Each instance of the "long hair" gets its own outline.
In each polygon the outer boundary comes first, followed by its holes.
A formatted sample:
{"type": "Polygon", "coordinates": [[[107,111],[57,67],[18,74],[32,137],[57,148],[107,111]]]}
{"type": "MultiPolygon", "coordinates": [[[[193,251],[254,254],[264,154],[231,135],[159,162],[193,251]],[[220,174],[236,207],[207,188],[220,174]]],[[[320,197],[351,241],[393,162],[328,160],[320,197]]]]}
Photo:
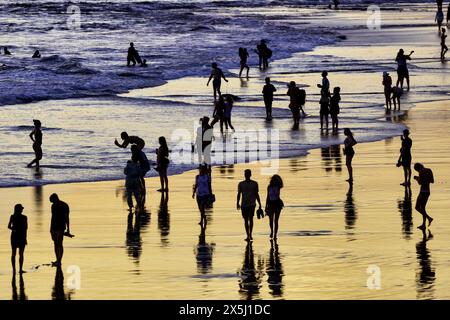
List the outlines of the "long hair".
{"type": "Polygon", "coordinates": [[[271,187],[279,187],[280,189],[284,186],[282,178],[277,174],[276,174],[271,177],[269,185],[271,187]]]}
{"type": "Polygon", "coordinates": [[[160,136],[162,137],[159,137],[159,143],[162,148],[167,152],[168,152],[168,148],[167,144],[166,139],[164,136],[160,136]]]}

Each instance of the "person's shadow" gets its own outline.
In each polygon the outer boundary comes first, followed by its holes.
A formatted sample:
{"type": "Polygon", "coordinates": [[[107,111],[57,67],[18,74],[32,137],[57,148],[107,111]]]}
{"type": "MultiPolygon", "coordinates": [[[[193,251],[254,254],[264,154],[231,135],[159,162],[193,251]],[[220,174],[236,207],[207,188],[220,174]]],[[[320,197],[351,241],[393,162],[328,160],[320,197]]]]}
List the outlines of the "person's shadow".
{"type": "Polygon", "coordinates": [[[346,198],[344,206],[345,218],[345,229],[349,231],[354,229],[357,218],[357,210],[353,196],[353,184],[349,182],[349,187],[348,191],[346,195],[346,198]]]}
{"type": "Polygon", "coordinates": [[[242,297],[247,300],[252,300],[259,296],[261,278],[255,267],[254,257],[252,245],[252,242],[248,242],[246,247],[243,265],[240,271],[239,292],[242,297]]]}
{"type": "Polygon", "coordinates": [[[213,256],[215,244],[213,243],[211,244],[206,242],[206,226],[201,225],[201,232],[199,236],[199,240],[195,250],[195,254],[197,265],[197,269],[198,273],[202,274],[206,274],[212,271],[212,266],[213,256]]]}
{"type": "Polygon", "coordinates": [[[407,240],[411,239],[412,229],[413,225],[412,216],[412,194],[411,189],[409,186],[405,186],[404,196],[403,200],[398,200],[398,208],[400,212],[402,220],[402,229],[403,237],[407,240]]]}
{"type": "Polygon", "coordinates": [[[283,293],[284,286],[282,282],[282,279],[284,275],[282,265],[278,248],[278,244],[276,240],[271,240],[271,248],[269,253],[269,257],[266,268],[266,271],[268,278],[267,280],[269,289],[271,290],[270,293],[273,297],[282,297],[283,293]]]}
{"type": "Polygon", "coordinates": [[[25,293],[25,288],[23,276],[21,273],[19,276],[19,294],[17,290],[16,278],[16,274],[14,272],[12,280],[12,300],[16,301],[20,300],[18,301],[28,300],[28,298],[25,293]]]}
{"type": "Polygon", "coordinates": [[[158,228],[160,231],[161,244],[165,247],[169,245],[170,223],[170,217],[168,208],[168,204],[169,198],[168,193],[162,191],[161,196],[160,205],[158,211],[158,228]]]}
{"type": "Polygon", "coordinates": [[[128,255],[135,260],[136,263],[138,263],[141,255],[142,249],[142,245],[141,230],[149,224],[150,220],[150,214],[145,210],[138,213],[128,213],[127,223],[126,244],[128,255]]]}
{"type": "Polygon", "coordinates": [[[429,249],[427,247],[427,242],[433,238],[430,230],[428,230],[422,229],[422,239],[416,245],[416,250],[419,266],[418,270],[416,274],[416,281],[417,299],[434,299],[434,283],[436,279],[435,274],[435,269],[432,265],[431,257],[429,249]]]}
{"type": "Polygon", "coordinates": [[[52,299],[55,300],[71,300],[71,297],[73,293],[73,290],[69,290],[68,294],[65,292],[64,285],[64,275],[61,266],[57,266],[59,267],[56,267],[56,271],[54,285],[52,292],[52,299]]]}

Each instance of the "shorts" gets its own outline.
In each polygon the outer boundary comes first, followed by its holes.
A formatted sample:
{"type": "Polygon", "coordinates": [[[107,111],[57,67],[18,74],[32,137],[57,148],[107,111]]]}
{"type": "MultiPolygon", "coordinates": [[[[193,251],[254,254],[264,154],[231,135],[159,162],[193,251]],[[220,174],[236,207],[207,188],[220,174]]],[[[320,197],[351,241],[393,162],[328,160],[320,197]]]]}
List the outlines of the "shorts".
{"type": "Polygon", "coordinates": [[[272,215],[273,213],[281,211],[281,210],[284,206],[284,204],[282,200],[280,199],[276,200],[270,200],[268,201],[266,207],[267,205],[266,214],[268,215],[272,215]]]}
{"type": "Polygon", "coordinates": [[[410,167],[411,165],[412,159],[411,155],[402,155],[402,166],[405,167],[410,167]]]}
{"type": "Polygon", "coordinates": [[[254,215],[256,206],[251,206],[249,207],[241,207],[241,210],[242,216],[244,219],[248,218],[252,218],[254,215]]]}
{"type": "Polygon", "coordinates": [[[199,208],[203,205],[207,205],[210,197],[210,195],[201,195],[203,196],[198,196],[196,197],[197,203],[199,207],[199,208]]]}
{"type": "Polygon", "coordinates": [[[398,76],[402,78],[406,78],[409,77],[409,72],[406,66],[399,66],[397,70],[397,72],[398,76]]]}
{"type": "Polygon", "coordinates": [[[27,244],[26,236],[16,235],[12,234],[11,237],[11,246],[13,249],[18,248],[24,248],[27,244]]]}
{"type": "Polygon", "coordinates": [[[416,209],[421,209],[425,208],[426,205],[428,201],[430,194],[429,192],[420,192],[417,198],[416,203],[416,209]]]}

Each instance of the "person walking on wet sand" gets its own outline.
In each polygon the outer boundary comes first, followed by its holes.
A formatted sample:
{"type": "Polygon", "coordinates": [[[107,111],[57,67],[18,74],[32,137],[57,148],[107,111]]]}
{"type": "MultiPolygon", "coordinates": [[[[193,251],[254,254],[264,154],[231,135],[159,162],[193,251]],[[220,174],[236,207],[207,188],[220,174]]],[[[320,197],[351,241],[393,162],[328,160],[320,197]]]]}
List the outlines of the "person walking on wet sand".
{"type": "Polygon", "coordinates": [[[52,239],[54,243],[54,248],[56,259],[56,261],[52,263],[55,266],[61,266],[64,251],[63,244],[63,240],[65,235],[71,237],[70,230],[70,221],[69,216],[70,210],[68,204],[63,201],[61,201],[56,193],[53,193],[49,199],[52,204],[51,211],[52,214],[51,219],[51,224],[50,231],[52,239]]]}
{"type": "Polygon", "coordinates": [[[114,142],[117,147],[122,148],[127,148],[129,144],[133,145],[133,144],[137,145],[139,151],[143,149],[145,145],[145,141],[139,137],[137,136],[129,136],[127,132],[122,132],[121,135],[121,139],[124,141],[120,144],[116,138],[114,142]]]}
{"type": "Polygon", "coordinates": [[[386,104],[386,108],[387,110],[391,110],[392,108],[392,102],[391,98],[392,92],[392,79],[388,72],[383,72],[383,79],[382,84],[384,88],[384,92],[386,104]]]}
{"type": "Polygon", "coordinates": [[[400,49],[396,57],[395,61],[396,61],[398,66],[397,69],[398,80],[397,81],[396,86],[400,85],[403,90],[403,84],[405,79],[406,79],[407,85],[407,91],[411,90],[410,89],[410,86],[409,73],[407,65],[407,60],[411,60],[411,56],[414,52],[415,51],[411,51],[409,55],[405,55],[403,49],[400,49]]]}
{"type": "Polygon", "coordinates": [[[167,192],[169,191],[168,186],[168,180],[167,171],[169,163],[169,151],[165,137],[161,136],[160,138],[159,136],[159,142],[160,146],[157,150],[157,170],[159,174],[160,178],[161,188],[157,191],[163,192],[167,192]]]}
{"type": "Polygon", "coordinates": [[[261,209],[261,200],[260,202],[258,183],[250,179],[252,174],[250,169],[246,169],[244,174],[246,179],[238,184],[237,203],[237,210],[241,210],[242,215],[244,222],[247,238],[244,240],[248,241],[252,241],[253,221],[256,205],[256,200],[259,205],[259,209],[261,209]],[[241,195],[242,197],[242,204],[241,201],[241,195]]]}
{"type": "Polygon", "coordinates": [[[284,204],[280,197],[280,192],[283,187],[283,181],[281,177],[277,174],[272,176],[269,184],[267,190],[267,195],[265,211],[269,219],[269,224],[271,232],[270,234],[270,238],[276,240],[278,231],[279,220],[280,214],[284,204]]]}
{"type": "Polygon", "coordinates": [[[446,29],[444,28],[442,28],[441,39],[441,59],[444,59],[446,54],[448,50],[448,48],[446,44],[446,37],[447,39],[446,29]]]}
{"type": "Polygon", "coordinates": [[[401,166],[403,167],[404,175],[405,179],[403,183],[400,184],[403,186],[410,186],[411,177],[412,173],[411,167],[412,159],[411,151],[412,145],[412,141],[409,137],[410,133],[408,129],[405,129],[401,138],[402,144],[402,146],[400,150],[400,154],[397,165],[398,167],[401,166]]]}
{"type": "Polygon", "coordinates": [[[212,195],[211,178],[208,174],[208,167],[205,163],[204,165],[200,165],[199,170],[199,175],[197,175],[195,179],[195,183],[193,187],[193,192],[192,196],[193,200],[196,196],[196,199],[201,216],[200,222],[199,223],[202,227],[206,227],[206,208],[210,202],[210,198],[212,195]]]}
{"type": "Polygon", "coordinates": [[[36,170],[40,169],[39,168],[39,162],[42,158],[43,154],[42,149],[42,139],[41,122],[38,120],[33,120],[34,126],[34,130],[30,133],[29,137],[33,142],[33,147],[32,145],[35,155],[35,159],[28,164],[27,167],[32,167],[33,164],[36,164],[36,170]]]}
{"type": "Polygon", "coordinates": [[[14,214],[10,216],[8,227],[11,231],[11,248],[12,250],[11,261],[14,275],[16,272],[16,254],[18,248],[19,250],[19,273],[24,273],[23,269],[24,255],[25,246],[27,245],[27,231],[28,225],[26,216],[22,214],[24,207],[20,204],[16,204],[14,208],[14,214]]]}
{"type": "Polygon", "coordinates": [[[353,175],[352,160],[355,154],[355,152],[353,148],[357,143],[356,139],[354,138],[353,134],[349,128],[345,128],[344,131],[344,136],[345,134],[346,138],[344,141],[344,149],[343,151],[346,156],[346,164],[348,171],[349,175],[349,179],[347,181],[351,183],[353,182],[353,175]]]}
{"type": "Polygon", "coordinates": [[[333,90],[333,95],[330,99],[330,109],[329,109],[331,117],[332,123],[332,128],[333,132],[337,132],[338,130],[338,126],[339,122],[338,119],[338,115],[340,112],[340,108],[339,104],[341,99],[340,92],[340,87],[335,87],[333,90]]]}
{"type": "Polygon", "coordinates": [[[420,192],[417,198],[416,205],[415,209],[422,214],[423,219],[423,223],[417,228],[422,229],[427,228],[425,224],[428,218],[428,226],[430,226],[433,220],[426,212],[426,206],[431,192],[430,188],[430,184],[434,183],[434,179],[432,170],[424,167],[424,165],[420,163],[415,163],[414,168],[419,174],[419,176],[413,176],[420,186],[420,192]]]}
{"type": "Polygon", "coordinates": [[[247,62],[249,57],[249,54],[246,48],[244,48],[240,47],[239,50],[240,64],[240,68],[239,77],[243,76],[242,75],[243,70],[246,69],[246,76],[248,79],[249,75],[249,67],[247,62]]]}
{"type": "Polygon", "coordinates": [[[220,98],[221,94],[221,90],[220,92],[221,84],[221,79],[223,78],[225,82],[229,82],[228,81],[225,76],[221,69],[217,67],[219,66],[215,62],[211,64],[212,68],[210,76],[207,83],[207,86],[209,86],[210,81],[213,80],[213,85],[214,101],[218,100],[217,99],[217,94],[220,98]]]}
{"type": "Polygon", "coordinates": [[[268,121],[272,120],[272,106],[274,93],[278,90],[271,84],[271,80],[270,77],[266,77],[265,80],[265,84],[262,91],[266,112],[266,120],[268,121]]]}

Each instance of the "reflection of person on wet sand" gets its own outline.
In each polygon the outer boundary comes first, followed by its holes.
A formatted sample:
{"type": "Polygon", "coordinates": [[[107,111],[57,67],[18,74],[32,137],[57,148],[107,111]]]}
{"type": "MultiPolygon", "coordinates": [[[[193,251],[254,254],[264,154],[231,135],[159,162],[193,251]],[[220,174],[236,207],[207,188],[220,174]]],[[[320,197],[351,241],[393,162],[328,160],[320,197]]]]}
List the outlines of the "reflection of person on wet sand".
{"type": "Polygon", "coordinates": [[[10,218],[8,225],[8,227],[11,231],[11,247],[12,251],[11,260],[14,275],[16,272],[16,254],[18,248],[19,250],[19,273],[24,273],[23,269],[24,255],[25,246],[27,245],[27,232],[28,226],[27,217],[22,214],[24,207],[20,204],[16,204],[14,208],[14,214],[10,218]]]}
{"type": "Polygon", "coordinates": [[[281,297],[283,294],[283,286],[282,279],[284,275],[277,243],[276,240],[271,240],[271,247],[269,255],[269,259],[267,263],[266,271],[267,275],[267,280],[271,295],[274,297],[281,297]]]}
{"type": "Polygon", "coordinates": [[[56,269],[54,285],[52,292],[52,299],[55,300],[71,300],[71,295],[74,293],[71,289],[66,295],[64,288],[64,275],[61,266],[58,266],[56,269]]]}
{"type": "Polygon", "coordinates": [[[25,288],[23,276],[24,275],[20,274],[19,279],[19,293],[17,292],[16,275],[14,272],[12,279],[11,286],[12,284],[12,300],[15,301],[23,301],[28,299],[25,293],[25,288]]]}
{"type": "Polygon", "coordinates": [[[433,238],[433,236],[429,230],[422,229],[422,239],[416,245],[416,249],[417,257],[419,264],[419,269],[416,275],[416,282],[418,298],[425,298],[432,299],[433,291],[432,292],[433,285],[436,279],[435,270],[436,269],[432,267],[432,263],[429,249],[427,247],[427,242],[433,238]]]}
{"type": "Polygon", "coordinates": [[[353,183],[352,185],[350,182],[348,191],[346,195],[345,206],[344,205],[345,219],[346,229],[353,229],[357,218],[357,214],[356,207],[354,202],[353,193],[353,183]]]}
{"type": "Polygon", "coordinates": [[[40,169],[39,168],[39,162],[42,158],[43,153],[42,152],[42,139],[41,122],[38,120],[33,120],[34,126],[35,126],[34,130],[30,133],[29,137],[33,142],[33,148],[35,155],[35,159],[26,166],[30,167],[34,164],[36,164],[36,170],[40,169]]]}
{"type": "Polygon", "coordinates": [[[247,300],[253,300],[255,296],[259,294],[260,283],[261,279],[259,274],[257,274],[255,266],[253,250],[252,246],[252,242],[248,242],[246,246],[244,262],[242,268],[240,272],[239,291],[247,300]]]}
{"type": "Polygon", "coordinates": [[[160,203],[158,211],[158,228],[160,231],[161,241],[164,245],[169,243],[168,242],[168,238],[170,231],[170,218],[169,211],[168,207],[169,195],[168,193],[162,192],[161,195],[160,203]]]}
{"type": "Polygon", "coordinates": [[[402,222],[402,229],[405,239],[409,239],[411,234],[411,229],[413,225],[412,218],[412,194],[410,186],[405,186],[404,196],[403,200],[398,200],[398,208],[401,214],[402,222]]]}
{"type": "Polygon", "coordinates": [[[415,163],[414,168],[419,174],[419,176],[413,176],[420,186],[420,192],[417,199],[415,208],[418,212],[422,214],[423,218],[423,223],[417,228],[422,229],[427,228],[425,224],[428,218],[428,226],[430,226],[433,220],[426,212],[426,206],[431,192],[430,188],[430,184],[434,183],[434,179],[432,170],[424,167],[422,163],[415,163]]]}
{"type": "Polygon", "coordinates": [[[212,263],[215,244],[210,244],[206,242],[206,226],[201,225],[201,232],[199,236],[199,240],[195,252],[197,264],[197,269],[200,274],[206,274],[211,271],[212,267],[212,263]]]}

